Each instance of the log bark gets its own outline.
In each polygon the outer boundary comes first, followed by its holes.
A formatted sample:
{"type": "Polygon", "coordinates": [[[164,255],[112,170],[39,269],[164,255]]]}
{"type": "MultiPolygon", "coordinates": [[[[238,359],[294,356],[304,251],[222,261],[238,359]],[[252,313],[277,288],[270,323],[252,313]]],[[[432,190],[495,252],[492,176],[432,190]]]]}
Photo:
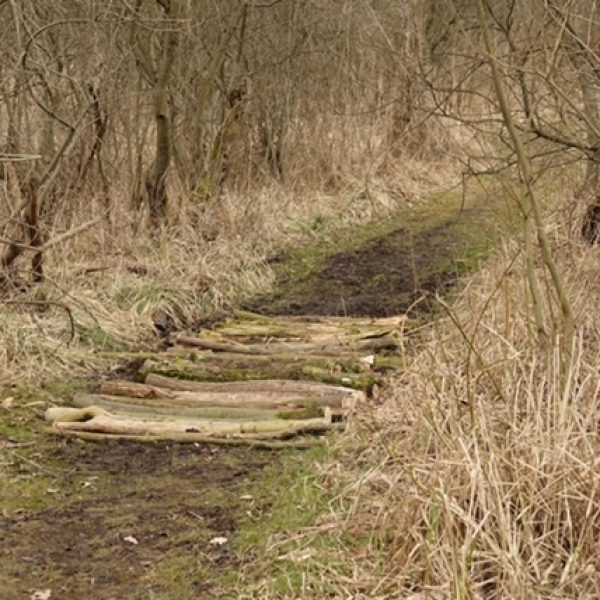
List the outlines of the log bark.
{"type": "Polygon", "coordinates": [[[361,325],[374,325],[386,327],[397,327],[405,324],[408,319],[407,315],[400,315],[391,317],[377,318],[344,317],[338,316],[310,315],[296,315],[281,317],[272,317],[241,310],[236,310],[233,315],[240,320],[287,324],[291,323],[340,324],[344,326],[361,325]]]}
{"type": "Polygon", "coordinates": [[[349,406],[365,400],[364,392],[338,386],[308,382],[306,386],[298,385],[292,381],[265,381],[265,385],[261,385],[262,381],[212,383],[190,382],[150,374],[147,379],[153,385],[137,384],[129,385],[125,381],[121,386],[111,381],[109,385],[102,385],[100,395],[84,394],[79,395],[111,398],[115,400],[120,397],[126,397],[131,404],[161,406],[170,406],[174,411],[181,408],[218,407],[232,407],[268,410],[302,408],[309,405],[339,407],[349,406]],[[160,388],[159,385],[172,386],[171,389],[160,388]]]}
{"type": "Polygon", "coordinates": [[[123,380],[114,380],[110,381],[106,381],[101,384],[100,390],[101,394],[110,395],[125,396],[137,398],[163,398],[168,399],[177,396],[167,389],[162,389],[158,386],[150,385],[123,380]]]}
{"type": "MultiPolygon", "coordinates": [[[[245,394],[260,394],[272,396],[266,401],[269,403],[274,400],[273,396],[280,399],[281,403],[297,402],[301,403],[310,400],[323,400],[324,404],[333,406],[342,405],[344,399],[355,399],[360,402],[366,400],[364,392],[345,387],[310,381],[286,380],[274,380],[236,381],[216,383],[176,379],[152,373],[146,377],[146,383],[150,389],[160,389],[163,393],[183,392],[214,393],[227,396],[238,393],[245,394]]],[[[104,393],[110,393],[104,391],[104,386],[100,389],[104,393]]],[[[180,397],[176,393],[174,397],[180,397]]]]}
{"type": "Polygon", "coordinates": [[[391,324],[384,327],[376,324],[332,323],[293,322],[271,321],[241,321],[237,320],[218,325],[214,330],[227,338],[239,341],[274,340],[278,342],[285,341],[291,342],[336,343],[346,344],[369,338],[380,337],[401,331],[400,325],[391,324]]]}
{"type": "Polygon", "coordinates": [[[199,356],[196,361],[178,359],[158,362],[147,361],[143,366],[140,374],[144,377],[152,373],[174,378],[210,382],[240,381],[273,379],[310,380],[338,385],[359,390],[369,391],[378,378],[369,371],[368,367],[354,359],[333,357],[256,356],[222,353],[217,353],[209,357],[199,356]]]}
{"type": "Polygon", "coordinates": [[[242,437],[250,435],[259,439],[314,433],[322,433],[340,426],[332,422],[332,414],[326,410],[323,418],[299,420],[270,420],[237,422],[217,420],[197,419],[162,419],[137,417],[133,418],[114,415],[97,407],[90,407],[83,409],[70,409],[70,413],[63,409],[59,412],[49,409],[46,414],[46,419],[52,422],[54,428],[60,431],[74,431],[104,433],[122,435],[147,435],[170,436],[191,433],[220,437],[242,437]]]}
{"type": "Polygon", "coordinates": [[[184,346],[197,347],[214,351],[250,355],[262,355],[269,356],[277,354],[306,354],[320,356],[342,356],[365,352],[372,352],[383,349],[394,349],[398,347],[398,340],[391,335],[355,340],[347,343],[331,341],[325,342],[306,342],[302,343],[286,342],[243,344],[222,339],[217,339],[206,336],[191,336],[177,335],[172,338],[173,343],[184,346]]]}
{"type": "MultiPolygon", "coordinates": [[[[257,370],[266,375],[271,371],[271,376],[262,376],[255,379],[291,379],[287,375],[283,376],[278,375],[281,371],[285,372],[288,367],[296,368],[306,366],[312,366],[330,370],[334,372],[350,372],[361,373],[367,370],[360,356],[333,356],[306,354],[280,353],[271,355],[257,354],[244,354],[233,352],[217,352],[200,350],[191,354],[188,350],[187,355],[166,353],[157,354],[147,360],[147,364],[151,363],[176,365],[196,365],[197,368],[209,370],[214,369],[217,374],[227,366],[233,373],[237,370],[257,370]]],[[[236,381],[244,378],[235,376],[225,381],[236,381]]],[[[222,379],[216,379],[213,381],[222,381],[222,379]]],[[[212,381],[208,377],[206,381],[212,381]]]]}
{"type": "Polygon", "coordinates": [[[283,404],[278,407],[270,406],[263,407],[250,405],[244,406],[241,402],[235,405],[213,403],[209,400],[197,402],[180,399],[168,400],[157,398],[129,398],[121,396],[113,396],[101,394],[82,394],[75,394],[72,402],[75,407],[84,408],[95,406],[116,414],[145,415],[149,416],[186,419],[191,418],[245,420],[276,420],[281,411],[286,411],[300,415],[304,407],[300,405],[293,405],[283,404]]]}
{"type": "Polygon", "coordinates": [[[90,420],[96,417],[109,415],[108,411],[100,408],[92,406],[92,407],[81,408],[63,407],[51,407],[46,410],[44,417],[47,422],[57,422],[59,421],[64,423],[71,422],[78,422],[90,420]]]}
{"type": "Polygon", "coordinates": [[[113,441],[122,441],[152,443],[197,443],[228,446],[247,446],[251,448],[269,450],[304,449],[310,449],[323,443],[320,438],[313,438],[301,440],[271,441],[248,438],[222,438],[191,433],[170,436],[150,435],[141,436],[137,435],[123,435],[76,431],[58,430],[50,426],[47,431],[54,435],[94,442],[113,441]]]}

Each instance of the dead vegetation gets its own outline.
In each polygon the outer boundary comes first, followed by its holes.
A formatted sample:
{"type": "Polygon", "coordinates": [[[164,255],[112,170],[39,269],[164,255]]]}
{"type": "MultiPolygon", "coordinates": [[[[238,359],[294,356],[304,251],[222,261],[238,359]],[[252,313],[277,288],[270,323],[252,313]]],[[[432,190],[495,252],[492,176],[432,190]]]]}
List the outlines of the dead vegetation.
{"type": "Polygon", "coordinates": [[[314,5],[307,13],[288,0],[263,6],[240,0],[232,3],[160,1],[126,4],[112,0],[103,4],[59,2],[50,10],[33,1],[0,3],[0,16],[7,25],[0,35],[0,53],[9,70],[0,83],[0,157],[2,186],[0,208],[0,336],[0,379],[12,380],[76,369],[100,368],[95,349],[118,350],[190,324],[273,288],[271,261],[284,249],[319,239],[332,239],[349,225],[382,218],[419,200],[424,192],[442,188],[457,168],[441,151],[455,135],[406,111],[408,107],[389,103],[417,65],[400,70],[380,43],[378,17],[389,14],[389,33],[403,40],[404,24],[414,18],[412,7],[386,8],[373,16],[368,6],[356,6],[342,16],[333,4],[314,5]],[[344,36],[351,31],[359,45],[347,44],[344,36]],[[311,78],[320,73],[316,87],[311,78]]]}
{"type": "Polygon", "coordinates": [[[295,540],[292,534],[284,548],[292,556],[302,548],[318,548],[302,567],[308,598],[333,593],[378,598],[591,598],[600,595],[599,580],[600,499],[599,420],[597,359],[600,341],[597,325],[598,270],[596,253],[570,236],[567,224],[558,216],[552,221],[553,249],[564,273],[580,327],[566,376],[559,350],[540,351],[527,305],[527,285],[520,275],[524,260],[519,244],[510,241],[480,273],[470,277],[457,300],[444,306],[446,314],[426,329],[409,368],[393,379],[379,407],[360,411],[352,434],[342,442],[345,457],[326,472],[322,481],[347,486],[339,498],[338,512],[295,540]],[[363,540],[358,553],[352,548],[356,540],[363,540]],[[346,570],[347,560],[353,560],[351,574],[346,570]],[[344,534],[331,537],[331,528],[344,534]]]}
{"type": "MultiPolygon", "coordinates": [[[[258,348],[254,336],[279,336],[263,324],[200,336],[181,333],[283,283],[277,265],[287,249],[325,242],[344,251],[326,269],[319,253],[301,254],[293,275],[322,294],[325,280],[371,252],[374,246],[353,247],[356,225],[410,214],[426,196],[441,211],[430,192],[452,186],[463,209],[475,177],[518,214],[499,254],[477,274],[464,280],[458,298],[436,300],[436,320],[411,339],[410,357],[377,357],[383,370],[402,368],[379,399],[364,405],[341,444],[344,455],[297,483],[292,494],[272,483],[262,516],[303,509],[313,520],[259,522],[266,533],[234,568],[238,598],[572,598],[600,597],[600,465],[598,461],[598,270],[597,244],[600,168],[599,96],[600,17],[596,3],[505,0],[455,0],[391,3],[355,2],[132,2],[54,2],[52,10],[37,1],[0,1],[0,16],[10,25],[0,30],[0,52],[8,73],[0,82],[2,188],[0,213],[0,383],[8,385],[70,374],[104,373],[135,358],[149,388],[128,388],[127,402],[112,388],[90,398],[90,389],[76,396],[82,430],[115,405],[135,412],[139,393],[159,414],[168,399],[186,398],[185,410],[198,416],[207,408],[185,396],[216,380],[302,379],[369,390],[376,380],[354,355],[334,352],[303,324],[295,348],[280,338],[258,348]],[[164,384],[176,374],[181,390],[164,384]],[[187,345],[163,352],[166,343],[187,345]]],[[[410,301],[386,300],[384,291],[398,248],[397,244],[369,289],[387,315],[390,306],[408,308],[437,289],[420,271],[428,263],[405,251],[399,279],[410,301]]],[[[7,426],[11,470],[22,463],[45,474],[53,467],[37,456],[19,455],[22,431],[35,446],[41,417],[30,410],[24,422],[16,415],[7,426]]],[[[302,312],[308,303],[286,301],[289,288],[273,312],[302,312]]],[[[43,478],[15,480],[38,502],[43,478]]],[[[36,540],[35,507],[28,506],[23,525],[36,540]]],[[[12,563],[11,581],[19,581],[24,542],[12,563]]],[[[418,239],[424,253],[444,236],[433,235],[418,239]]],[[[346,313],[346,303],[334,299],[325,312],[346,313]]],[[[119,503],[120,484],[102,505],[119,503]]],[[[19,512],[10,512],[10,527],[19,532],[19,512]]],[[[127,424],[118,434],[140,438],[127,424]]],[[[186,498],[180,478],[174,499],[186,498]]],[[[415,227],[394,230],[411,238],[415,227]]],[[[350,295],[354,271],[344,280],[350,295]]],[[[79,532],[68,526],[69,545],[79,532]]],[[[356,275],[372,270],[367,259],[356,275]]],[[[202,586],[184,593],[196,598],[202,586]]],[[[45,561],[35,554],[39,574],[45,561]]]]}

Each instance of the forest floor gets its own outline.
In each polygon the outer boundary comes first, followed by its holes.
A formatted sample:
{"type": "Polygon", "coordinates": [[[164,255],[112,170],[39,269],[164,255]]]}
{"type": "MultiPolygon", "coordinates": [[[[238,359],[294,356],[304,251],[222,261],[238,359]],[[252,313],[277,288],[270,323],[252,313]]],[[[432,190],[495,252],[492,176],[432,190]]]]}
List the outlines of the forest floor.
{"type": "MultiPolygon", "coordinates": [[[[307,451],[287,450],[280,452],[190,444],[113,442],[89,443],[47,436],[40,419],[47,405],[60,402],[76,391],[94,389],[96,381],[78,380],[4,390],[0,412],[0,600],[33,599],[127,599],[268,598],[302,597],[302,559],[291,555],[287,540],[316,523],[336,491],[321,488],[318,465],[332,460],[336,445],[330,443],[307,451]]],[[[433,309],[432,295],[449,291],[459,275],[475,267],[497,238],[488,206],[476,205],[460,210],[456,199],[381,223],[369,224],[340,241],[314,244],[277,258],[280,284],[272,295],[250,301],[244,307],[267,314],[377,316],[401,314],[416,304],[415,312],[422,317],[433,309]]]]}

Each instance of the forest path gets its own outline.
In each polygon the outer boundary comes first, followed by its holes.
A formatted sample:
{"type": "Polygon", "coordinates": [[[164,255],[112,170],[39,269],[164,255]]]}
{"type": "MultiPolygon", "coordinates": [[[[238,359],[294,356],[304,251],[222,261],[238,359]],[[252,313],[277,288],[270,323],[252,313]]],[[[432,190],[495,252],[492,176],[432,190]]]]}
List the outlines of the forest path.
{"type": "MultiPolygon", "coordinates": [[[[263,437],[254,430],[242,442],[267,442],[239,447],[198,443],[205,433],[186,426],[181,434],[194,444],[160,440],[149,444],[126,439],[110,439],[94,445],[77,439],[49,436],[40,429],[40,403],[87,406],[105,401],[104,408],[141,399],[154,400],[153,411],[183,391],[188,410],[198,410],[188,393],[215,393],[215,389],[193,387],[230,381],[241,387],[236,393],[250,393],[242,386],[268,380],[294,386],[300,379],[330,386],[329,400],[321,403],[323,388],[287,388],[286,419],[281,419],[281,408],[262,403],[258,411],[271,411],[270,419],[313,422],[324,417],[324,405],[334,409],[353,407],[342,402],[358,389],[367,394],[386,371],[403,363],[396,347],[402,344],[407,322],[401,314],[426,293],[445,292],[464,269],[464,258],[482,255],[483,224],[490,222],[485,210],[469,210],[385,225],[385,231],[373,230],[355,246],[334,243],[324,255],[319,248],[317,260],[305,260],[312,250],[296,253],[282,263],[279,288],[273,295],[248,303],[247,308],[283,318],[241,313],[207,331],[174,335],[172,348],[159,354],[136,356],[139,374],[153,390],[125,386],[119,396],[93,382],[47,385],[44,399],[35,391],[19,390],[19,408],[11,411],[2,427],[5,477],[0,478],[1,515],[0,528],[0,600],[35,598],[154,599],[238,598],[244,580],[260,581],[269,598],[282,597],[290,578],[279,562],[268,564],[260,559],[269,540],[311,524],[326,502],[316,480],[314,462],[325,459],[326,450],[318,445],[308,450],[284,449],[276,453],[270,448],[308,430],[263,437]],[[309,506],[298,501],[298,491],[315,495],[309,506]]],[[[114,393],[115,381],[101,383],[114,393]]],[[[430,308],[425,300],[418,308],[424,313],[430,308]]],[[[227,410],[244,408],[229,403],[227,410]]]]}

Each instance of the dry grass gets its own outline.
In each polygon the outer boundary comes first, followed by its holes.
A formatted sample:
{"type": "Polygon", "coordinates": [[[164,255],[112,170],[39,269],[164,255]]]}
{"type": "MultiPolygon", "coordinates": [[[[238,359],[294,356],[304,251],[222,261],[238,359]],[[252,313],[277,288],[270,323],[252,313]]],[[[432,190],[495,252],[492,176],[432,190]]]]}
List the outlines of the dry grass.
{"type": "MultiPolygon", "coordinates": [[[[454,170],[448,163],[437,166],[436,177],[428,177],[430,168],[418,160],[398,171],[388,172],[385,177],[373,177],[368,187],[362,179],[344,178],[342,187],[331,192],[294,191],[274,184],[248,194],[229,192],[212,201],[193,206],[179,193],[179,208],[173,207],[172,224],[156,237],[145,224],[143,214],[132,212],[125,198],[113,198],[112,223],[105,221],[47,252],[45,264],[46,283],[4,293],[0,305],[0,383],[15,383],[40,378],[90,373],[90,369],[104,369],[118,362],[108,361],[101,351],[141,350],[159,342],[154,325],[155,320],[173,327],[188,326],[255,294],[271,290],[275,275],[267,260],[287,248],[322,239],[335,239],[338,231],[385,216],[418,201],[430,191],[444,187],[454,170]],[[43,305],[47,301],[63,305],[43,305]]],[[[78,225],[75,214],[85,215],[84,221],[103,213],[103,203],[90,201],[85,209],[54,213],[50,238],[78,225]]],[[[23,259],[19,264],[25,269],[28,265],[23,259]]]]}
{"type": "Polygon", "coordinates": [[[324,581],[342,597],[369,598],[600,598],[600,444],[598,437],[600,413],[598,363],[600,351],[599,321],[600,267],[596,251],[560,237],[566,228],[556,221],[554,229],[557,253],[566,274],[581,328],[567,379],[561,379],[559,351],[539,352],[534,345],[518,243],[508,243],[499,257],[468,281],[460,297],[424,335],[412,369],[392,382],[381,405],[373,412],[358,415],[354,433],[347,442],[348,460],[332,468],[331,481],[345,481],[348,489],[340,498],[341,511],[325,527],[337,526],[341,539],[367,540],[358,553],[347,541],[312,562],[309,589],[323,589],[324,581]],[[324,565],[337,563],[346,567],[325,575],[324,565]]]}

